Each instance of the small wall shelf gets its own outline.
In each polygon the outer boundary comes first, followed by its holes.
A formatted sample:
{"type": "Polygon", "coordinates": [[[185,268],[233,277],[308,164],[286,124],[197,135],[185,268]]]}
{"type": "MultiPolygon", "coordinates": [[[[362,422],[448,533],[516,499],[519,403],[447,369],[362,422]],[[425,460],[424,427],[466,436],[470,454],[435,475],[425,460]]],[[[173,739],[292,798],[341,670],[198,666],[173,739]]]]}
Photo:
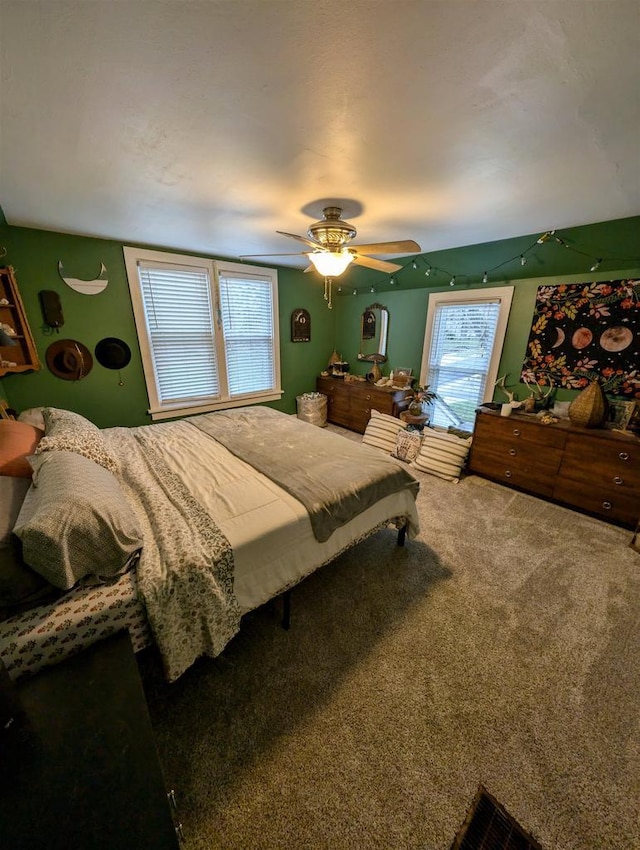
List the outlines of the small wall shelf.
{"type": "Polygon", "coordinates": [[[18,373],[40,369],[40,364],[35,344],[26,316],[12,267],[0,267],[0,322],[10,327],[15,333],[10,335],[16,344],[0,346],[0,377],[12,373],[18,373]]]}

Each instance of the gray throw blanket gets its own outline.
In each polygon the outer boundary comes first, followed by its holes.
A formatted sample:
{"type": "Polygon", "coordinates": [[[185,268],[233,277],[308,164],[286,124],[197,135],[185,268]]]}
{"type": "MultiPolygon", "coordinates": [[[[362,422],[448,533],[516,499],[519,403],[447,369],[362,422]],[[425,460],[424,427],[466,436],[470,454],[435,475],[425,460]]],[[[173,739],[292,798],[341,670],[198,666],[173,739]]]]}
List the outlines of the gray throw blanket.
{"type": "Polygon", "coordinates": [[[301,502],[308,511],[315,537],[320,542],[326,541],[334,531],[384,497],[409,488],[416,495],[420,484],[407,470],[376,449],[350,441],[293,417],[266,407],[257,406],[223,411],[192,417],[189,422],[218,441],[236,456],[245,461],[301,502]]]}

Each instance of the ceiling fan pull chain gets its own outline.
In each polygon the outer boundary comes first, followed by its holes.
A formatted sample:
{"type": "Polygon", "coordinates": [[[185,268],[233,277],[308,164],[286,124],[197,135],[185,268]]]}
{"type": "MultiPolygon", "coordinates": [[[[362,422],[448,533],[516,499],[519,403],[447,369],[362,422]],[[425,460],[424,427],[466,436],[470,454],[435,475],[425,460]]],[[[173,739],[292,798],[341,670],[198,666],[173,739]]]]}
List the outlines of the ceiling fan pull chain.
{"type": "Polygon", "coordinates": [[[325,287],[324,292],[324,298],[327,302],[328,309],[332,309],[332,277],[325,277],[324,280],[325,287]]]}

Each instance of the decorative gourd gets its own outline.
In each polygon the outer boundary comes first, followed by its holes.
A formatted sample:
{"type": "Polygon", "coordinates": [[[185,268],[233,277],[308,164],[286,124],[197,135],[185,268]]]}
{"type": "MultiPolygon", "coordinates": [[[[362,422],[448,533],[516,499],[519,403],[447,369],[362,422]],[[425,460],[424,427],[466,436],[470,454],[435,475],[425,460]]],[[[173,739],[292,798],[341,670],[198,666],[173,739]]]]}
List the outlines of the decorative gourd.
{"type": "Polygon", "coordinates": [[[601,387],[597,381],[592,381],[573,401],[569,407],[568,414],[570,420],[572,424],[585,427],[595,428],[600,426],[604,422],[607,412],[607,402],[601,387]]]}

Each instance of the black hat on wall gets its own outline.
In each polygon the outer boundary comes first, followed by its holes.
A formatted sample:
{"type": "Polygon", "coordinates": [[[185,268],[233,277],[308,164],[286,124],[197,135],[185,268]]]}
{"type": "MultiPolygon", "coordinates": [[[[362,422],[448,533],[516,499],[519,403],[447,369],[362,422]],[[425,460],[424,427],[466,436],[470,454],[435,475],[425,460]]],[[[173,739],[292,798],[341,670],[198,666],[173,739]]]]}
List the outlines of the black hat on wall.
{"type": "Polygon", "coordinates": [[[95,347],[95,356],[99,363],[106,368],[116,370],[122,369],[128,365],[131,359],[131,351],[128,345],[123,341],[117,338],[108,337],[101,340],[95,347]]]}

